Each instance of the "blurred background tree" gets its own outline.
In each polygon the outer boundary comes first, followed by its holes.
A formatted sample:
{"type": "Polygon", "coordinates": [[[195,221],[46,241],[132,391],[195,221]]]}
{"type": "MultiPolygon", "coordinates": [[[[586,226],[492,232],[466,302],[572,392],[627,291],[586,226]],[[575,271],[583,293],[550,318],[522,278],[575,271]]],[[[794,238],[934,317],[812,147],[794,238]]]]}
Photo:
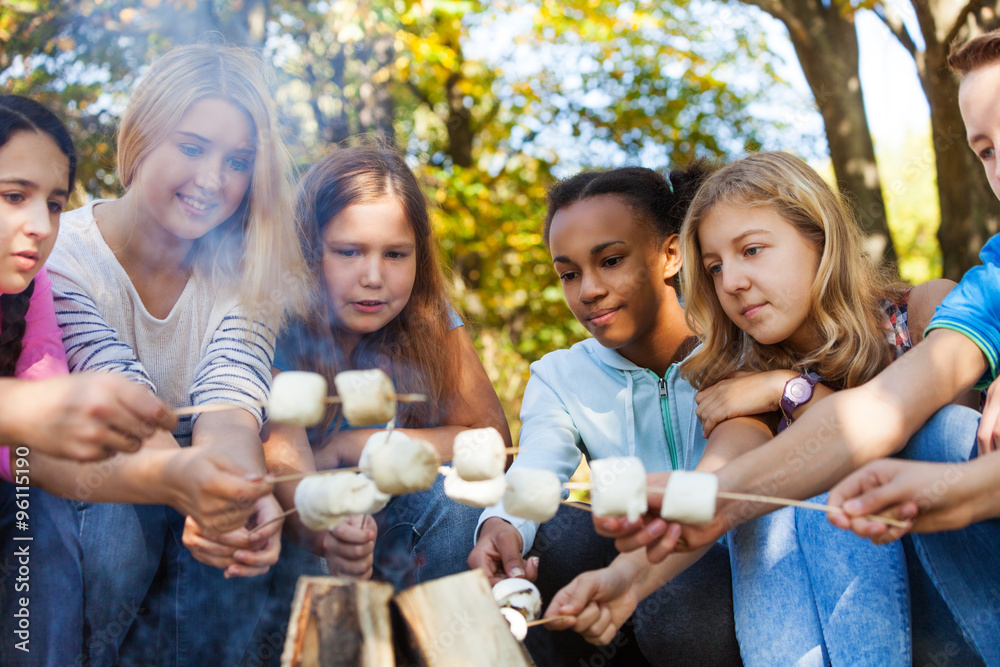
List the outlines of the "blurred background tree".
{"type": "MultiPolygon", "coordinates": [[[[936,155],[930,155],[923,173],[911,174],[914,162],[901,159],[876,170],[874,152],[858,164],[831,124],[846,107],[825,108],[842,86],[856,86],[857,64],[848,58],[832,83],[813,86],[814,100],[807,99],[778,74],[782,60],[770,49],[761,11],[741,3],[706,0],[657,1],[555,0],[384,0],[297,2],[286,0],[60,0],[52,2],[0,1],[0,85],[6,91],[34,96],[64,114],[81,152],[80,196],[116,196],[120,190],[114,174],[114,128],[129,90],[155,56],[174,45],[201,39],[221,39],[254,47],[275,66],[277,95],[290,147],[303,169],[336,144],[377,137],[402,149],[426,190],[459,305],[514,427],[529,363],[552,349],[568,346],[587,335],[567,310],[540,234],[547,189],[554,180],[585,169],[638,163],[666,171],[697,157],[725,160],[755,149],[787,149],[814,160],[823,158],[822,139],[805,124],[781,122],[775,108],[795,108],[823,119],[835,177],[862,204],[866,225],[880,240],[884,258],[899,256],[903,276],[923,280],[940,274],[942,263],[934,239],[937,204],[917,177],[932,172],[936,155]]],[[[872,144],[865,124],[850,125],[854,145],[872,144]]],[[[837,20],[848,21],[857,7],[838,8],[837,20]]],[[[808,34],[820,40],[824,23],[817,18],[808,34]]],[[[799,50],[806,73],[819,66],[799,50]]],[[[813,51],[840,53],[812,42],[813,51]]]]}

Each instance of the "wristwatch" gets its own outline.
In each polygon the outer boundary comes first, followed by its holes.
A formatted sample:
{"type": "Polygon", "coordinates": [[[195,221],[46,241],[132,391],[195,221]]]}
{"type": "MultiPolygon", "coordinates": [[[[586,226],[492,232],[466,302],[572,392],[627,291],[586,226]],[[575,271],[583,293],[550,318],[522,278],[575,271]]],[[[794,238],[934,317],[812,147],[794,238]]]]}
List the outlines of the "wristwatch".
{"type": "Polygon", "coordinates": [[[796,408],[808,402],[812,397],[817,379],[809,375],[804,374],[792,378],[786,382],[780,403],[780,407],[784,417],[784,422],[783,426],[787,426],[791,424],[793,420],[793,413],[796,408]]]}

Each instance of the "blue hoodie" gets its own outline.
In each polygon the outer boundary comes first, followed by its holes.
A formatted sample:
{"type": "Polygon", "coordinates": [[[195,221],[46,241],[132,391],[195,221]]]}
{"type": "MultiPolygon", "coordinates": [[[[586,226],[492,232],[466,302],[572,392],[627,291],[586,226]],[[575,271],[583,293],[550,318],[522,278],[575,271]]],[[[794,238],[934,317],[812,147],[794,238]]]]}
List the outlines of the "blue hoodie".
{"type": "MultiPolygon", "coordinates": [[[[511,468],[531,468],[552,470],[565,483],[578,467],[581,453],[589,460],[613,456],[635,456],[641,459],[648,472],[693,469],[702,457],[706,443],[702,426],[696,416],[695,389],[679,375],[677,364],[671,365],[663,378],[627,360],[616,351],[603,347],[594,339],[588,339],[564,350],[553,351],[531,365],[531,374],[523,396],[518,454],[511,468]]],[[[483,522],[492,517],[503,518],[517,528],[523,539],[523,554],[527,554],[533,543],[539,524],[506,514],[501,502],[483,512],[476,530],[476,537],[483,522]]]]}

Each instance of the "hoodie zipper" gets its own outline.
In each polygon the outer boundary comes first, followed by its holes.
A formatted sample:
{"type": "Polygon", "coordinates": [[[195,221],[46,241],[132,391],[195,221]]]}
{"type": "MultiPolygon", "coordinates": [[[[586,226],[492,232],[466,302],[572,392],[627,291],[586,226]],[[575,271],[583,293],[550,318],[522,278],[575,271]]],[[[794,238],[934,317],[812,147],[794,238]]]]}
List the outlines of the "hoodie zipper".
{"type": "Polygon", "coordinates": [[[657,379],[660,397],[660,408],[663,425],[667,439],[668,448],[671,462],[672,470],[678,470],[678,465],[676,447],[669,408],[669,402],[665,377],[661,378],[650,370],[646,369],[648,373],[657,379]]]}

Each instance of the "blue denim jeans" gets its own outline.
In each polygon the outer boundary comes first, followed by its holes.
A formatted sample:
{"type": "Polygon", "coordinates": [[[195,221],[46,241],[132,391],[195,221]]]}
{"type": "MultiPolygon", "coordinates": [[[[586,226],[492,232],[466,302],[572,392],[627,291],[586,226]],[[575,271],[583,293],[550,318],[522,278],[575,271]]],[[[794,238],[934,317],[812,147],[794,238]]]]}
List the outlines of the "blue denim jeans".
{"type": "MultiPolygon", "coordinates": [[[[693,566],[641,602],[632,616],[608,645],[599,647],[590,644],[574,631],[551,631],[542,626],[530,629],[525,643],[535,663],[541,667],[577,667],[584,665],[639,667],[646,665],[696,665],[728,666],[741,664],[733,624],[733,606],[728,553],[723,545],[717,544],[693,566]]],[[[537,584],[546,605],[558,591],[583,572],[606,567],[618,556],[613,540],[595,534],[590,512],[562,505],[553,519],[541,525],[529,555],[540,558],[537,584]]]]}
{"type": "Polygon", "coordinates": [[[394,497],[384,509],[374,516],[378,527],[374,558],[374,579],[391,583],[399,590],[415,584],[468,570],[467,559],[473,547],[473,535],[482,510],[457,503],[446,496],[443,487],[443,476],[438,476],[434,485],[426,491],[394,497]]]}
{"type": "Polygon", "coordinates": [[[168,506],[156,505],[85,504],[79,506],[85,605],[85,641],[89,659],[94,667],[108,665],[161,665],[166,666],[237,665],[247,649],[266,600],[271,573],[256,577],[224,579],[222,570],[197,562],[182,543],[184,517],[168,506]]]}
{"type": "MultiPolygon", "coordinates": [[[[909,589],[903,549],[898,542],[880,547],[832,526],[823,513],[788,506],[732,529],[729,534],[737,635],[744,663],[750,667],[777,665],[863,665],[880,666],[911,665],[909,589]]],[[[825,494],[812,500],[821,503],[827,500],[825,494]]]]}
{"type": "MultiPolygon", "coordinates": [[[[970,646],[974,648],[986,664],[1000,666],[1000,568],[997,557],[1000,552],[1000,520],[994,519],[973,524],[962,530],[928,534],[912,534],[911,539],[921,563],[957,622],[970,646]]],[[[976,436],[980,415],[974,410],[958,406],[947,406],[936,413],[908,443],[901,456],[909,459],[947,463],[961,463],[976,454],[976,436]]],[[[953,652],[946,646],[939,650],[955,665],[958,648],[953,652]]],[[[948,484],[961,484],[961,473],[957,470],[955,476],[948,484]]]]}
{"type": "Polygon", "coordinates": [[[28,527],[26,531],[17,529],[18,499],[14,484],[0,481],[0,640],[0,665],[7,667],[31,666],[36,667],[64,667],[83,663],[83,591],[80,548],[75,511],[71,502],[34,488],[30,489],[27,500],[28,527]],[[15,617],[15,613],[22,613],[21,598],[27,602],[27,635],[18,636],[14,632],[26,630],[21,625],[22,617],[15,617]],[[18,650],[19,644],[29,651],[18,650]]]}

